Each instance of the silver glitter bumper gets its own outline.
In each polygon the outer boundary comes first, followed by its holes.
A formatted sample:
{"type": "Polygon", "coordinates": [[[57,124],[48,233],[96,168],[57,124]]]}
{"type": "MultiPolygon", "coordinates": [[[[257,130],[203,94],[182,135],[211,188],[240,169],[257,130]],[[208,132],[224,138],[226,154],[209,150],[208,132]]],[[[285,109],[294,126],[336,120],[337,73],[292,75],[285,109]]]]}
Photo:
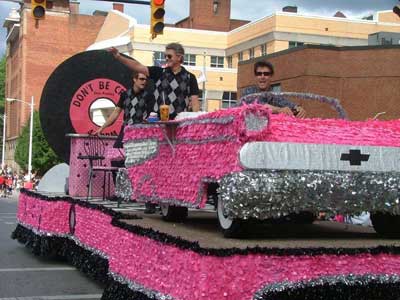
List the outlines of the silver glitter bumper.
{"type": "Polygon", "coordinates": [[[290,213],[304,211],[325,212],[329,214],[356,214],[366,211],[377,211],[395,214],[400,214],[399,198],[400,172],[357,172],[335,171],[289,170],[261,170],[259,171],[245,171],[228,175],[221,179],[219,191],[225,213],[230,217],[244,219],[253,218],[260,219],[275,218],[284,216],[290,213]]]}

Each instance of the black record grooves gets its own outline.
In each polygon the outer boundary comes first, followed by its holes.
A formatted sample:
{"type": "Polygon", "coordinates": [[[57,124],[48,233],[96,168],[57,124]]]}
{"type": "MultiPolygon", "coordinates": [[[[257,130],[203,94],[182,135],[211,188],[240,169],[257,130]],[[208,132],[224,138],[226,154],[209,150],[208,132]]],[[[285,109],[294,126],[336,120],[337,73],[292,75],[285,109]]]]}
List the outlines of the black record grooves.
{"type": "Polygon", "coordinates": [[[58,156],[68,164],[69,162],[70,140],[65,134],[77,133],[72,125],[70,115],[70,109],[72,98],[79,88],[89,81],[100,78],[113,80],[126,88],[130,88],[132,81],[132,73],[126,66],[114,59],[112,54],[104,50],[94,50],[77,54],[66,60],[57,67],[50,76],[45,85],[42,94],[40,104],[40,119],[43,132],[49,144],[58,156]]]}

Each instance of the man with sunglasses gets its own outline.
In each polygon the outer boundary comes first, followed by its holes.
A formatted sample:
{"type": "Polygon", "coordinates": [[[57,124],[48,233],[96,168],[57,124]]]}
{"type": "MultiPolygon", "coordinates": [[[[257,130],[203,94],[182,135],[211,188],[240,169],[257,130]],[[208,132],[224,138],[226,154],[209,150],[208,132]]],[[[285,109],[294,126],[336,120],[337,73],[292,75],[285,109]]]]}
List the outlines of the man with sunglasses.
{"type": "Polygon", "coordinates": [[[146,90],[147,76],[142,73],[133,72],[133,87],[122,93],[121,93],[119,101],[113,112],[106,121],[94,134],[99,135],[106,128],[114,123],[117,119],[122,111],[124,111],[123,125],[119,135],[114,145],[114,148],[121,148],[123,147],[122,143],[124,126],[143,122],[143,120],[147,118],[153,110],[155,102],[153,93],[146,90]]]}
{"type": "Polygon", "coordinates": [[[156,100],[154,110],[158,113],[160,105],[165,104],[169,105],[170,119],[174,119],[178,113],[191,109],[194,111],[199,111],[199,102],[198,97],[199,91],[197,81],[195,75],[187,71],[182,65],[184,58],[184,49],[180,43],[171,43],[166,46],[165,54],[166,68],[162,68],[157,66],[145,66],[133,59],[121,55],[115,47],[108,50],[113,54],[116,59],[127,66],[131,69],[144,74],[154,81],[155,85],[154,95],[156,100]]]}
{"type": "MultiPolygon", "coordinates": [[[[289,115],[295,115],[296,117],[303,118],[306,116],[306,112],[301,106],[297,105],[282,97],[273,95],[269,95],[269,96],[258,99],[259,103],[264,103],[269,106],[274,113],[283,113],[289,115]]],[[[274,73],[273,65],[269,62],[265,61],[257,61],[254,66],[254,73],[256,81],[257,88],[252,90],[248,90],[243,93],[246,95],[252,93],[259,93],[271,91],[271,80],[274,73]]]]}
{"type": "MultiPolygon", "coordinates": [[[[122,93],[121,93],[119,101],[113,112],[106,121],[94,134],[99,135],[106,128],[114,123],[117,119],[122,111],[124,112],[123,125],[116,141],[114,144],[114,148],[123,148],[122,140],[123,140],[124,127],[131,124],[140,123],[147,118],[154,109],[155,101],[154,95],[146,89],[147,79],[148,79],[146,75],[142,73],[138,73],[134,71],[133,74],[133,87],[122,93]]],[[[155,204],[149,203],[145,203],[145,208],[144,213],[149,214],[153,214],[156,212],[156,208],[155,204]]],[[[114,167],[124,167],[124,160],[112,161],[111,164],[114,167]]],[[[113,181],[115,182],[116,174],[113,172],[113,181]]]]}

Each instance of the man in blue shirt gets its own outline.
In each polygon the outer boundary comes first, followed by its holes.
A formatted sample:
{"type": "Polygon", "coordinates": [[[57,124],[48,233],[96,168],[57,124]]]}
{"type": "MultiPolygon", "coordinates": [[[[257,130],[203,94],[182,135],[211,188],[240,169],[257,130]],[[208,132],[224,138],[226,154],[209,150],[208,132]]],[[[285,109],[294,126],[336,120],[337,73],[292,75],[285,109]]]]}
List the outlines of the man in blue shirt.
{"type": "MultiPolygon", "coordinates": [[[[259,98],[257,102],[268,105],[274,113],[283,113],[289,115],[294,115],[300,118],[304,118],[307,112],[300,106],[280,96],[272,95],[267,95],[269,96],[259,98]]],[[[244,91],[243,96],[253,93],[257,93],[268,92],[272,91],[271,88],[271,80],[274,73],[273,65],[269,62],[265,61],[257,61],[254,66],[254,73],[256,81],[257,86],[256,88],[248,89],[244,91]]],[[[250,102],[245,101],[246,104],[250,102]]],[[[254,99],[250,100],[254,102],[254,99]]]]}

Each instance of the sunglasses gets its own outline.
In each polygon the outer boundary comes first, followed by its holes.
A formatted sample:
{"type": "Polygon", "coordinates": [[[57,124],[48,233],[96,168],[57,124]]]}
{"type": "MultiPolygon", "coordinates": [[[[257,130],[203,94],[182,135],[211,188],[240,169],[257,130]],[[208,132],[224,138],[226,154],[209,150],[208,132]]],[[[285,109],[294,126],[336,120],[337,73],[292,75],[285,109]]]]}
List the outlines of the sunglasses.
{"type": "Polygon", "coordinates": [[[139,77],[138,80],[142,81],[146,81],[147,79],[148,78],[139,77]]]}
{"type": "Polygon", "coordinates": [[[170,54],[164,54],[164,57],[168,59],[172,59],[172,55],[170,54]]]}
{"type": "Polygon", "coordinates": [[[258,76],[263,76],[261,75],[267,76],[271,76],[272,74],[272,72],[255,72],[255,75],[258,76]]]}

